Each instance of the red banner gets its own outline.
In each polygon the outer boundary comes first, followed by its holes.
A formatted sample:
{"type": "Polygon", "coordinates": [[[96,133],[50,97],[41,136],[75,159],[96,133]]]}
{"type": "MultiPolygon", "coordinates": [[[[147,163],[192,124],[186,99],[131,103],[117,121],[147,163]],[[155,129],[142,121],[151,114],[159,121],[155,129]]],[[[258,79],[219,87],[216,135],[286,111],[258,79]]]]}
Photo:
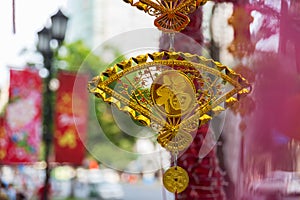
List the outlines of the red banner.
{"type": "Polygon", "coordinates": [[[57,92],[56,104],[55,113],[55,158],[56,162],[63,163],[67,163],[77,165],[81,165],[85,155],[85,150],[84,143],[86,135],[87,125],[88,99],[88,93],[86,87],[87,87],[88,77],[87,75],[79,74],[72,74],[74,73],[60,71],[58,75],[60,86],[57,92]],[[74,86],[76,81],[76,88],[74,86]]]}
{"type": "Polygon", "coordinates": [[[20,163],[37,162],[40,148],[42,125],[42,118],[41,114],[42,104],[42,81],[37,71],[35,70],[26,69],[21,71],[17,70],[10,70],[9,103],[6,110],[0,138],[5,142],[6,154],[2,145],[2,150],[0,158],[3,163],[20,163]]]}

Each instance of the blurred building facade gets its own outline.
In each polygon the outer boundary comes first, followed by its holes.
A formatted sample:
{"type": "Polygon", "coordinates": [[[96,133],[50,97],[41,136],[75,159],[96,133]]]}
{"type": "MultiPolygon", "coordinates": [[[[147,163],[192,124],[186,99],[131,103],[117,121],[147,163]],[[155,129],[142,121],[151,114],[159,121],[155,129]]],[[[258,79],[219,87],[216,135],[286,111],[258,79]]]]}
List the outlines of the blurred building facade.
{"type": "Polygon", "coordinates": [[[103,0],[69,0],[67,5],[68,9],[68,15],[70,18],[70,23],[68,28],[68,32],[67,39],[73,41],[80,39],[84,40],[89,47],[94,48],[100,45],[107,40],[112,38],[112,37],[127,31],[130,31],[136,29],[154,27],[153,22],[153,17],[149,16],[125,3],[121,0],[109,0],[111,1],[103,0]]]}

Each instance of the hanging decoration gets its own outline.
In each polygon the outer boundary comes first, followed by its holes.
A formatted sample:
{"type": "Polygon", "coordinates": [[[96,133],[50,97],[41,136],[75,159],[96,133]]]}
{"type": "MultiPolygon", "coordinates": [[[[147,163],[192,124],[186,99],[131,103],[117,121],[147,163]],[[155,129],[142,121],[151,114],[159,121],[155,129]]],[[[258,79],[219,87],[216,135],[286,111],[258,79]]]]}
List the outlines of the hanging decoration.
{"type": "MultiPolygon", "coordinates": [[[[232,16],[228,20],[228,24],[232,26],[234,31],[234,38],[228,48],[229,51],[238,62],[238,64],[234,67],[235,71],[243,75],[248,81],[252,86],[254,83],[256,78],[256,74],[250,66],[245,65],[246,61],[250,56],[254,54],[255,50],[255,43],[253,43],[251,39],[250,24],[255,20],[251,15],[252,10],[249,8],[249,4],[248,0],[244,0],[238,4],[234,4],[232,16]]],[[[246,142],[245,130],[249,129],[247,121],[247,117],[252,113],[253,113],[256,107],[256,104],[252,96],[253,95],[249,95],[230,108],[236,116],[240,119],[238,126],[239,130],[239,134],[242,133],[241,135],[239,151],[239,160],[238,169],[241,171],[245,171],[245,152],[244,150],[246,142]]],[[[244,185],[245,184],[243,178],[239,177],[238,183],[235,187],[240,189],[236,190],[243,190],[244,185]],[[242,182],[243,184],[237,185],[242,182]]],[[[242,198],[241,196],[236,198],[242,198]]]]}
{"type": "MultiPolygon", "coordinates": [[[[249,67],[242,64],[242,59],[253,54],[255,49],[255,45],[251,42],[250,25],[254,19],[251,15],[251,10],[248,10],[245,5],[241,4],[242,5],[234,5],[233,12],[232,16],[228,20],[228,24],[232,26],[234,30],[234,38],[232,42],[228,48],[229,52],[237,59],[241,62],[234,68],[236,72],[241,74],[246,77],[249,83],[253,84],[255,80],[255,74],[249,67]]],[[[248,115],[255,109],[255,102],[251,96],[247,96],[231,108],[235,114],[240,114],[241,117],[248,115]]],[[[245,120],[241,120],[239,127],[241,131],[245,130],[247,126],[245,120]]]]}
{"type": "Polygon", "coordinates": [[[163,31],[169,31],[173,32],[176,31],[180,31],[184,29],[190,21],[188,15],[196,10],[200,6],[205,4],[209,0],[151,0],[141,0],[137,1],[131,0],[124,0],[124,2],[128,3],[137,8],[147,13],[152,16],[156,17],[154,24],[157,28],[163,31]]]}
{"type": "Polygon", "coordinates": [[[205,124],[215,116],[219,114],[227,108],[238,102],[240,98],[250,93],[251,87],[247,80],[226,66],[218,62],[199,55],[182,52],[176,52],[174,48],[174,33],[182,30],[188,24],[189,20],[188,14],[194,11],[198,6],[202,5],[207,1],[191,0],[182,1],[176,0],[154,1],[146,0],[142,0],[135,2],[128,0],[124,1],[152,15],[156,16],[155,25],[161,30],[169,33],[170,41],[170,47],[169,51],[154,52],[136,56],[123,61],[107,69],[89,83],[89,91],[106,102],[116,106],[118,109],[127,113],[135,120],[146,126],[150,127],[158,133],[157,141],[160,145],[171,153],[174,160],[174,165],[165,172],[163,178],[163,182],[166,189],[171,192],[177,194],[185,190],[189,183],[189,176],[185,169],[177,165],[177,159],[181,152],[185,151],[189,147],[193,140],[194,135],[196,135],[199,125],[205,124]]]}
{"type": "Polygon", "coordinates": [[[232,16],[229,18],[228,22],[234,29],[234,39],[228,48],[229,52],[233,54],[235,58],[236,57],[240,59],[246,56],[253,54],[255,47],[253,43],[251,42],[250,25],[253,21],[255,19],[251,16],[250,11],[246,10],[245,6],[241,5],[235,5],[234,8],[232,16]]]}

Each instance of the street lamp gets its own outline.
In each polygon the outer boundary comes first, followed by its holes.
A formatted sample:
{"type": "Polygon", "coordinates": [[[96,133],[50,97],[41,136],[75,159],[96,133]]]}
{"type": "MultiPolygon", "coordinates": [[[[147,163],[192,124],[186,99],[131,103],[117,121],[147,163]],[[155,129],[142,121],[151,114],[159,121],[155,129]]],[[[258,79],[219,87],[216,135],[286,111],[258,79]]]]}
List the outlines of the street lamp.
{"type": "Polygon", "coordinates": [[[44,84],[43,121],[43,139],[45,143],[45,159],[46,165],[45,174],[45,178],[43,194],[43,200],[48,200],[49,184],[50,178],[50,174],[51,170],[49,164],[49,158],[51,145],[53,138],[53,114],[52,95],[53,91],[50,85],[51,79],[52,81],[53,71],[52,63],[54,52],[60,47],[64,40],[67,26],[68,18],[59,10],[56,14],[51,17],[51,22],[52,26],[49,28],[44,27],[41,31],[38,32],[38,39],[37,50],[42,54],[44,61],[44,66],[48,71],[48,76],[44,80],[44,84]],[[51,48],[51,41],[56,40],[58,45],[57,44],[56,48],[51,48]]]}

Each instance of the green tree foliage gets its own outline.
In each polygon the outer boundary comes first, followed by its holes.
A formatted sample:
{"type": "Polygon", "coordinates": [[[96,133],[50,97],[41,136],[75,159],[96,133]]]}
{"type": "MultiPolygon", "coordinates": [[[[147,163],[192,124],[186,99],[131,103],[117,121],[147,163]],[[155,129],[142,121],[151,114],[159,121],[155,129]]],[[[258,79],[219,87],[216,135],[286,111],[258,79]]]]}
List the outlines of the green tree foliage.
{"type": "Polygon", "coordinates": [[[81,40],[77,40],[77,41],[70,43],[63,44],[61,48],[61,52],[56,55],[55,62],[58,68],[64,69],[70,71],[89,73],[91,76],[95,76],[108,67],[113,65],[119,62],[124,59],[120,51],[116,47],[110,46],[105,46],[100,50],[110,52],[115,59],[110,61],[105,61],[99,53],[98,54],[93,51],[81,40]]]}
{"type": "Polygon", "coordinates": [[[71,42],[73,43],[64,44],[61,48],[62,53],[57,54],[55,62],[56,62],[56,65],[63,69],[76,72],[81,71],[85,73],[88,72],[93,76],[95,75],[102,69],[106,66],[106,64],[101,58],[101,57],[93,53],[90,48],[86,46],[84,42],[81,40],[77,40],[79,41],[71,42]]]}

